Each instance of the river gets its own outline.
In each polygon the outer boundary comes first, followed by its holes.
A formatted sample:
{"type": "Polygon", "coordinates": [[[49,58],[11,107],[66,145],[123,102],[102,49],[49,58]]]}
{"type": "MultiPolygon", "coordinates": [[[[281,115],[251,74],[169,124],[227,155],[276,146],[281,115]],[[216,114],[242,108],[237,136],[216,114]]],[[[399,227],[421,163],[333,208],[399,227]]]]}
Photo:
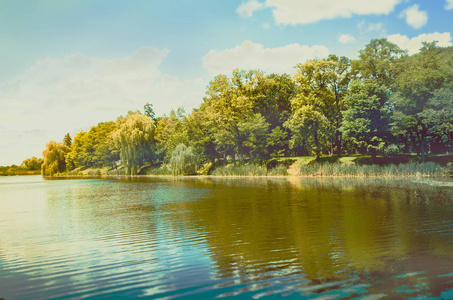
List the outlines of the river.
{"type": "Polygon", "coordinates": [[[127,298],[162,299],[209,299],[227,297],[262,299],[272,298],[301,299],[453,299],[453,181],[446,179],[412,178],[393,179],[389,178],[208,178],[204,177],[164,178],[126,177],[122,178],[46,180],[38,176],[0,177],[0,297],[6,300],[21,299],[122,299],[127,298]]]}

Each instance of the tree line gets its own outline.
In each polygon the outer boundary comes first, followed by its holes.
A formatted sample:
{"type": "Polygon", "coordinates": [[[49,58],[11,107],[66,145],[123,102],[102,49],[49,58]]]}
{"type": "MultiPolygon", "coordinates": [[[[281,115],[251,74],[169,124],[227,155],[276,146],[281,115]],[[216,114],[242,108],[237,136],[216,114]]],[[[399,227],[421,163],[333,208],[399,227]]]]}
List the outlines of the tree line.
{"type": "Polygon", "coordinates": [[[292,77],[286,74],[266,74],[257,70],[234,70],[231,76],[219,75],[213,78],[207,88],[202,104],[190,113],[186,113],[183,108],[172,110],[168,116],[156,117],[151,103],[146,104],[143,113],[136,111],[120,117],[115,121],[96,124],[88,132],[80,131],[73,139],[67,134],[63,143],[49,142],[43,152],[44,160],[41,172],[46,175],[88,167],[107,167],[116,168],[119,161],[127,168],[127,174],[136,174],[142,166],[158,166],[162,164],[182,165],[185,160],[190,161],[190,169],[194,170],[194,165],[210,163],[214,166],[225,163],[229,159],[233,164],[263,161],[274,157],[289,156],[314,155],[317,159],[324,154],[336,155],[369,154],[373,160],[378,154],[417,153],[423,163],[427,151],[434,153],[443,153],[453,150],[453,47],[441,48],[434,43],[425,43],[417,54],[410,55],[385,39],[374,39],[359,52],[358,59],[352,60],[343,56],[330,55],[326,58],[309,60],[296,66],[296,74],[292,77]]]}

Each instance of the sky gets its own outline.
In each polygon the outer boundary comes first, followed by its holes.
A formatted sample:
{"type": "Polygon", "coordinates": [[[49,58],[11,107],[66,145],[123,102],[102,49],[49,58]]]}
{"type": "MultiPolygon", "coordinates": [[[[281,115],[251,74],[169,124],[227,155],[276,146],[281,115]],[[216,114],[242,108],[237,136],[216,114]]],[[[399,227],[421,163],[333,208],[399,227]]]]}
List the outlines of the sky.
{"type": "Polygon", "coordinates": [[[439,46],[451,46],[453,27],[453,0],[225,0],[157,1],[91,0],[65,1],[43,0],[1,0],[0,6],[0,165],[20,165],[23,160],[33,156],[42,157],[42,152],[49,140],[61,141],[67,132],[73,137],[81,130],[87,130],[100,122],[113,121],[130,110],[142,110],[146,103],[152,103],[157,116],[168,115],[171,110],[182,106],[189,112],[201,104],[208,84],[218,74],[231,75],[233,69],[259,69],[267,74],[282,73],[294,74],[294,66],[309,59],[326,58],[330,53],[355,59],[359,51],[374,38],[386,38],[412,54],[417,52],[423,41],[438,41],[439,46]]]}

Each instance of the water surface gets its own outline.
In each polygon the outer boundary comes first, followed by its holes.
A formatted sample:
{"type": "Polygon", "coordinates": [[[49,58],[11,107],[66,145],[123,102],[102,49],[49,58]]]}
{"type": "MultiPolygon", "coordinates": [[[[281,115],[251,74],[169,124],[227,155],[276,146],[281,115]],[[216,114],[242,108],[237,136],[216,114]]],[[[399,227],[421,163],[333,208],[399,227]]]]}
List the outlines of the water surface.
{"type": "Polygon", "coordinates": [[[153,299],[207,299],[227,297],[247,298],[326,299],[453,299],[453,181],[416,178],[404,179],[365,178],[361,179],[247,178],[130,178],[45,180],[38,176],[0,177],[0,299],[116,299],[138,297],[153,299]]]}

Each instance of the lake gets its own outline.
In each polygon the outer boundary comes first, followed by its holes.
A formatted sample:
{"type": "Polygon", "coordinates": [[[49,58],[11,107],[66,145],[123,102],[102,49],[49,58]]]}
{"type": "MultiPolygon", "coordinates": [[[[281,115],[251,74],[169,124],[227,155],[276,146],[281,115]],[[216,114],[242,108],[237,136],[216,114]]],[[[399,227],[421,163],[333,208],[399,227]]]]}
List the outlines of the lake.
{"type": "Polygon", "coordinates": [[[146,299],[207,299],[228,297],[262,299],[274,298],[301,299],[453,299],[453,181],[448,179],[406,178],[263,178],[151,178],[133,177],[98,179],[45,180],[38,176],[0,177],[0,299],[117,299],[142,297],[146,299]]]}

